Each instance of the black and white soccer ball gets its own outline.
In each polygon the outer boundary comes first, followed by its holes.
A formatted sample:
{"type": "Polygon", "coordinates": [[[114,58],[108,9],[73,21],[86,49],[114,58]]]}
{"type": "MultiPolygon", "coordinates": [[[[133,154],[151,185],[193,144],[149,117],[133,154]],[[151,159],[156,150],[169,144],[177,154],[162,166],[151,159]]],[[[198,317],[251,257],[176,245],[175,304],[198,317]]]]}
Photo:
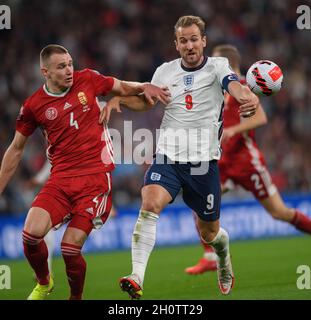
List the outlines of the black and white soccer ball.
{"type": "Polygon", "coordinates": [[[283,73],[281,69],[278,65],[271,61],[267,60],[261,60],[256,62],[248,69],[246,77],[246,81],[251,90],[257,95],[262,96],[270,96],[277,93],[281,89],[282,85],[283,77],[283,73]]]}

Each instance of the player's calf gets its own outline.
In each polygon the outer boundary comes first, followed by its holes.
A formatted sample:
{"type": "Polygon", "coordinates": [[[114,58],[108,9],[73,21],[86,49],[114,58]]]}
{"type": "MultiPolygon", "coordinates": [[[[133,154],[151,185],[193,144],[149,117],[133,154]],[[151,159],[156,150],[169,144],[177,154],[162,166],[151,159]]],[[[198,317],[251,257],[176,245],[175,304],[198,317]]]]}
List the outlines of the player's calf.
{"type": "Polygon", "coordinates": [[[61,249],[64,261],[66,266],[66,270],[67,276],[71,291],[70,300],[81,300],[83,291],[85,278],[86,268],[86,263],[84,259],[81,254],[81,247],[69,243],[61,242],[61,249]]]}

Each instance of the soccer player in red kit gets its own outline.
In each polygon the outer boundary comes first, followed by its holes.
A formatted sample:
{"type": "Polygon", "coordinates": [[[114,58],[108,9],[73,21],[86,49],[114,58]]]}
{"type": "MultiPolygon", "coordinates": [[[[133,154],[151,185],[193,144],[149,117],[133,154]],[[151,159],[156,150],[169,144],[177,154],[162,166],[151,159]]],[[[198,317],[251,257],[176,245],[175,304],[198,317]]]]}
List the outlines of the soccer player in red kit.
{"type": "Polygon", "coordinates": [[[47,155],[52,165],[50,177],[32,203],[25,222],[23,233],[24,254],[36,275],[38,283],[27,299],[32,300],[43,300],[53,289],[53,280],[49,272],[47,260],[48,252],[43,238],[51,228],[70,220],[62,239],[61,249],[65,264],[68,281],[71,290],[70,299],[81,299],[82,295],[87,264],[81,254],[82,246],[93,228],[99,229],[105,222],[111,209],[111,172],[114,168],[112,145],[107,127],[99,123],[100,110],[98,105],[97,96],[104,96],[108,94],[135,95],[144,93],[146,99],[152,103],[154,99],[166,101],[169,95],[166,89],[162,89],[147,83],[127,82],[111,77],[104,76],[93,70],[74,71],[72,58],[64,47],[57,45],[48,45],[40,52],[40,67],[46,83],[25,101],[16,122],[16,131],[14,139],[3,157],[0,174],[0,195],[15,171],[21,158],[27,138],[39,127],[44,134],[48,143],[47,155]]]}
{"type": "MultiPolygon", "coordinates": [[[[222,146],[223,152],[220,161],[218,162],[219,166],[222,188],[223,193],[229,191],[235,185],[240,185],[245,189],[253,193],[255,197],[272,217],[279,220],[285,221],[293,225],[298,229],[311,235],[311,219],[301,212],[295,209],[286,207],[278,191],[273,183],[265,162],[263,154],[259,149],[256,143],[254,129],[267,123],[266,115],[261,105],[254,116],[250,118],[240,118],[238,112],[239,104],[233,97],[227,94],[225,101],[224,114],[224,128],[222,140],[222,146]]],[[[202,242],[204,249],[204,254],[197,264],[191,267],[186,268],[185,272],[189,274],[199,274],[209,271],[216,270],[216,256],[212,247],[202,242]]],[[[228,45],[221,45],[214,48],[213,52],[213,56],[220,56],[228,58],[231,66],[236,74],[241,75],[240,68],[240,55],[238,51],[234,46],[228,45]]],[[[241,82],[246,83],[243,79],[241,82]]]]}

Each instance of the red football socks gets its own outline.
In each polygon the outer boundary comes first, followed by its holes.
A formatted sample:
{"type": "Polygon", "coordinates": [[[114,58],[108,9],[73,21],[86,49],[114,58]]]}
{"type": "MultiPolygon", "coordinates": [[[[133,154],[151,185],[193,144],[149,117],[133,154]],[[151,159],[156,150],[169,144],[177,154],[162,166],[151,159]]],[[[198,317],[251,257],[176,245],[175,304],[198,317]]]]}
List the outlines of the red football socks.
{"type": "Polygon", "coordinates": [[[81,247],[71,244],[62,242],[61,247],[62,253],[66,267],[66,271],[68,280],[71,290],[70,300],[81,300],[84,286],[85,275],[86,271],[86,263],[81,253],[81,247]]]}
{"type": "Polygon", "coordinates": [[[291,224],[295,226],[298,229],[304,232],[311,234],[311,218],[307,216],[301,212],[297,210],[296,209],[295,214],[293,220],[292,219],[291,224]]]}
{"type": "Polygon", "coordinates": [[[49,272],[47,260],[48,258],[48,250],[45,241],[41,238],[34,236],[27,232],[23,230],[22,237],[23,239],[24,253],[29,263],[33,269],[36,275],[38,281],[40,285],[47,285],[49,282],[49,272]]]}

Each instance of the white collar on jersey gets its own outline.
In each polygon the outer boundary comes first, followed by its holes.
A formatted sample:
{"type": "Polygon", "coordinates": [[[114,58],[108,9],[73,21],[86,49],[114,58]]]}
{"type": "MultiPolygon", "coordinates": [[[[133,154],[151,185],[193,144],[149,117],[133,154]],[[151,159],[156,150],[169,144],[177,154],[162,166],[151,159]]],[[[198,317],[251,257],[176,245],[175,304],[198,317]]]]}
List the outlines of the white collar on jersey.
{"type": "Polygon", "coordinates": [[[70,89],[70,87],[68,88],[63,92],[59,94],[49,92],[46,86],[46,84],[44,84],[43,87],[43,89],[47,95],[54,97],[63,97],[67,94],[70,89]]]}

